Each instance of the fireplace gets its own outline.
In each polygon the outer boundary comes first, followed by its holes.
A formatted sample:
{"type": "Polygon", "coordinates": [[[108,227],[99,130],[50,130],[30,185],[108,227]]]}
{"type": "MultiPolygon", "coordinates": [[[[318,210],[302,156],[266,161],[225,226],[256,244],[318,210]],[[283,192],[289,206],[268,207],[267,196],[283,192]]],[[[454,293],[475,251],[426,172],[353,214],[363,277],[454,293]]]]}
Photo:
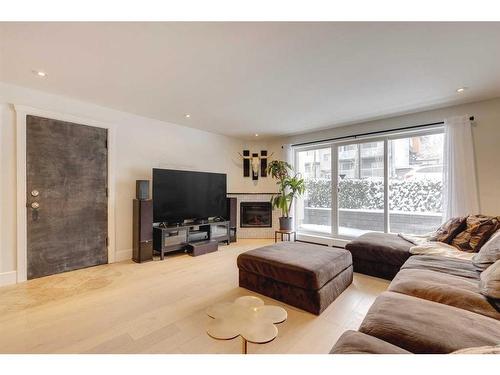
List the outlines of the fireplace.
{"type": "Polygon", "coordinates": [[[272,227],[272,207],[270,202],[240,202],[240,227],[245,228],[268,228],[272,227]]]}

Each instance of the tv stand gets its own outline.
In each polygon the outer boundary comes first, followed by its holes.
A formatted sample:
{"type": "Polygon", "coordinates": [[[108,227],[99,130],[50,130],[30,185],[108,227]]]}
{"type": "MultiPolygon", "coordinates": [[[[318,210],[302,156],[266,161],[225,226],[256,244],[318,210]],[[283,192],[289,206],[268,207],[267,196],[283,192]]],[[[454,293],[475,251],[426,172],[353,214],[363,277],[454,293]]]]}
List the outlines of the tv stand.
{"type": "Polygon", "coordinates": [[[166,253],[180,251],[188,249],[188,245],[194,243],[213,240],[219,242],[230,243],[230,225],[229,221],[205,221],[202,223],[189,223],[172,226],[162,224],[153,226],[153,249],[160,254],[161,261],[166,253]]]}

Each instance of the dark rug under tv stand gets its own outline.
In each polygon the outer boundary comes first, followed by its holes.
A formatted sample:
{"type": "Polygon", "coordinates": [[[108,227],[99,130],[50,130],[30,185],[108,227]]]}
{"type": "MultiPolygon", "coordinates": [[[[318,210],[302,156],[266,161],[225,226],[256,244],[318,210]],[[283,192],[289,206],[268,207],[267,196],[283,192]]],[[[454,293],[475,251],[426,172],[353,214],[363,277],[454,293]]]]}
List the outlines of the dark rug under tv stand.
{"type": "Polygon", "coordinates": [[[153,231],[153,249],[160,254],[160,259],[163,260],[165,255],[172,252],[185,251],[193,247],[188,245],[210,241],[224,242],[230,244],[230,221],[211,221],[207,220],[203,221],[173,225],[161,225],[155,224],[153,231]]]}

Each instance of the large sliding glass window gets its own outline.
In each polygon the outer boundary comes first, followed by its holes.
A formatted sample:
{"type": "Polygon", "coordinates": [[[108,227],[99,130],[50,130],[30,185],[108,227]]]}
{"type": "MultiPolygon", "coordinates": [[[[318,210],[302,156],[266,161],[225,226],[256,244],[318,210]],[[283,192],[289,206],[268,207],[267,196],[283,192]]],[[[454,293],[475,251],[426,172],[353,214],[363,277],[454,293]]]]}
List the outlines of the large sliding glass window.
{"type": "Polygon", "coordinates": [[[301,232],[351,238],[370,231],[423,234],[437,228],[442,220],[443,174],[443,135],[441,129],[434,129],[429,131],[392,135],[359,141],[336,143],[311,146],[306,149],[295,148],[295,168],[306,181],[306,194],[296,201],[295,212],[297,230],[301,232]]]}
{"type": "Polygon", "coordinates": [[[305,150],[296,152],[296,166],[295,170],[300,173],[305,180],[306,184],[306,192],[302,198],[296,201],[296,220],[298,229],[302,231],[330,234],[332,229],[331,200],[332,196],[331,185],[331,170],[332,166],[331,155],[331,146],[305,150]]]}
{"type": "Polygon", "coordinates": [[[389,140],[388,146],[389,154],[389,228],[390,232],[399,233],[399,232],[421,234],[435,230],[440,224],[442,220],[443,178],[443,146],[444,138],[442,133],[438,134],[417,135],[408,137],[389,140]]]}
{"type": "Polygon", "coordinates": [[[338,146],[338,177],[337,181],[338,223],[338,232],[339,236],[355,237],[369,231],[384,231],[384,141],[358,143],[338,146]]]}

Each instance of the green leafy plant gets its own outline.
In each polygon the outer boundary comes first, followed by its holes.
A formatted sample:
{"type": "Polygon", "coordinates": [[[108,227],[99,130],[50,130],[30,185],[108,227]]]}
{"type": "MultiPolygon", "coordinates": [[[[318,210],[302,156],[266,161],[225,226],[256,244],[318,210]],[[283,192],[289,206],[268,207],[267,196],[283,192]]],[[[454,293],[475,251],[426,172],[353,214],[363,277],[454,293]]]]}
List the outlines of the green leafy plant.
{"type": "Polygon", "coordinates": [[[289,215],[294,199],[304,194],[306,188],[304,179],[301,178],[299,173],[292,176],[293,169],[290,164],[284,161],[274,160],[268,166],[268,172],[271,176],[273,178],[277,180],[279,194],[271,197],[271,201],[270,201],[274,208],[281,209],[283,217],[289,217],[289,215]]]}

